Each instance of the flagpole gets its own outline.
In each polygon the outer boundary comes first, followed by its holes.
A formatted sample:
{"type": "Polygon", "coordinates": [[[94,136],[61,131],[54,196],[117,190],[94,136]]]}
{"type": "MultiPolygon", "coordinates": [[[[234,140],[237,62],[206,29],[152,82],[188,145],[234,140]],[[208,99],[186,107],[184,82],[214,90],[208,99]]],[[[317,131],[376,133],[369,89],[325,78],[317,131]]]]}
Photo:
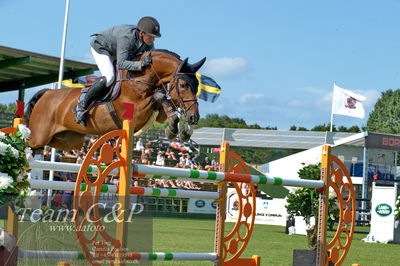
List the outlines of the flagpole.
{"type": "Polygon", "coordinates": [[[332,132],[333,128],[333,106],[334,94],[335,80],[334,82],[333,85],[334,83],[332,97],[331,111],[330,126],[330,132],[332,132]]]}
{"type": "MultiPolygon", "coordinates": [[[[65,52],[67,33],[69,14],[70,0],[66,0],[65,14],[64,19],[64,23],[62,39],[62,43],[60,61],[59,71],[58,84],[58,89],[61,89],[62,85],[62,81],[64,74],[64,70],[65,52]]],[[[51,205],[52,194],[53,190],[49,188],[48,192],[47,205],[49,208],[51,205]]],[[[51,156],[50,160],[51,162],[55,162],[56,153],[56,149],[52,147],[51,152],[51,156]]],[[[49,179],[51,182],[54,178],[54,170],[50,170],[49,175],[49,179]]]]}

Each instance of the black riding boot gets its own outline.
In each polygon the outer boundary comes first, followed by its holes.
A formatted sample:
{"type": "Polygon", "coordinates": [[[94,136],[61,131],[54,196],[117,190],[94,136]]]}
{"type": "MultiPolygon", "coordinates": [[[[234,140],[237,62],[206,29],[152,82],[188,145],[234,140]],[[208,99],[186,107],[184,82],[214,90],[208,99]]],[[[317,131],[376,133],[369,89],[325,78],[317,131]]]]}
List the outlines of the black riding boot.
{"type": "Polygon", "coordinates": [[[108,91],[108,89],[106,85],[107,80],[103,75],[101,78],[92,85],[84,95],[82,99],[78,100],[78,104],[74,107],[73,112],[75,113],[76,117],[76,122],[81,125],[86,127],[87,125],[86,121],[87,119],[87,115],[90,108],[95,102],[97,100],[105,96],[105,95],[108,91]]]}

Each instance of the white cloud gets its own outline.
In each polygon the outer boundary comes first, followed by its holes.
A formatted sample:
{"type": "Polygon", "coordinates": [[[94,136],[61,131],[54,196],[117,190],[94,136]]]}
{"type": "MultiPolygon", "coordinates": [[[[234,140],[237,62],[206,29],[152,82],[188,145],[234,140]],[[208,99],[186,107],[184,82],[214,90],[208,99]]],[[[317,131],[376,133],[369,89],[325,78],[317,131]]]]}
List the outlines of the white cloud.
{"type": "Polygon", "coordinates": [[[265,101],[265,95],[263,94],[243,94],[238,100],[239,103],[244,105],[251,104],[259,103],[265,101]]]}
{"type": "Polygon", "coordinates": [[[379,98],[380,98],[381,94],[378,90],[374,89],[369,89],[371,90],[367,90],[361,93],[364,96],[368,98],[365,101],[365,108],[370,109],[372,109],[379,98]]]}
{"type": "Polygon", "coordinates": [[[231,58],[226,57],[224,58],[219,58],[211,59],[210,61],[206,61],[204,68],[204,73],[213,77],[230,77],[238,75],[243,73],[247,71],[249,67],[249,62],[245,59],[241,57],[237,57],[231,58]]]}

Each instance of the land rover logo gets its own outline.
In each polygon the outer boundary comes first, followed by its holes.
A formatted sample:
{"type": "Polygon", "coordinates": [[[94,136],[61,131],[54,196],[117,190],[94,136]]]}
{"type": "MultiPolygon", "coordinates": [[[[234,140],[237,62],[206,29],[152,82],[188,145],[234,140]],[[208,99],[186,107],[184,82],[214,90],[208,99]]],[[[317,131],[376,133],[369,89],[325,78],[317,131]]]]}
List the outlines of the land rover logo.
{"type": "Polygon", "coordinates": [[[195,203],[196,207],[201,208],[205,206],[205,201],[203,200],[197,200],[195,203]]]}
{"type": "Polygon", "coordinates": [[[375,209],[376,213],[381,216],[387,216],[391,214],[392,212],[392,207],[389,205],[385,203],[381,203],[383,204],[379,204],[375,209]]]}

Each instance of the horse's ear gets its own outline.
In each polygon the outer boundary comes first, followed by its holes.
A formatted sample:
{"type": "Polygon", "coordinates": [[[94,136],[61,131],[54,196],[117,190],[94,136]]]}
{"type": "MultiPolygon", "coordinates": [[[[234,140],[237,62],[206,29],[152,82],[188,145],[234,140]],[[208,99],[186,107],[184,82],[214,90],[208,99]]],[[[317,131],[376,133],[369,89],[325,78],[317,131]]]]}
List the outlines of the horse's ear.
{"type": "Polygon", "coordinates": [[[178,68],[177,70],[178,74],[180,72],[186,72],[184,71],[187,67],[188,61],[189,58],[185,58],[181,63],[178,68]]]}
{"type": "Polygon", "coordinates": [[[193,70],[193,72],[197,72],[202,66],[205,62],[206,61],[206,57],[204,57],[204,58],[197,62],[191,65],[191,66],[193,70]]]}

